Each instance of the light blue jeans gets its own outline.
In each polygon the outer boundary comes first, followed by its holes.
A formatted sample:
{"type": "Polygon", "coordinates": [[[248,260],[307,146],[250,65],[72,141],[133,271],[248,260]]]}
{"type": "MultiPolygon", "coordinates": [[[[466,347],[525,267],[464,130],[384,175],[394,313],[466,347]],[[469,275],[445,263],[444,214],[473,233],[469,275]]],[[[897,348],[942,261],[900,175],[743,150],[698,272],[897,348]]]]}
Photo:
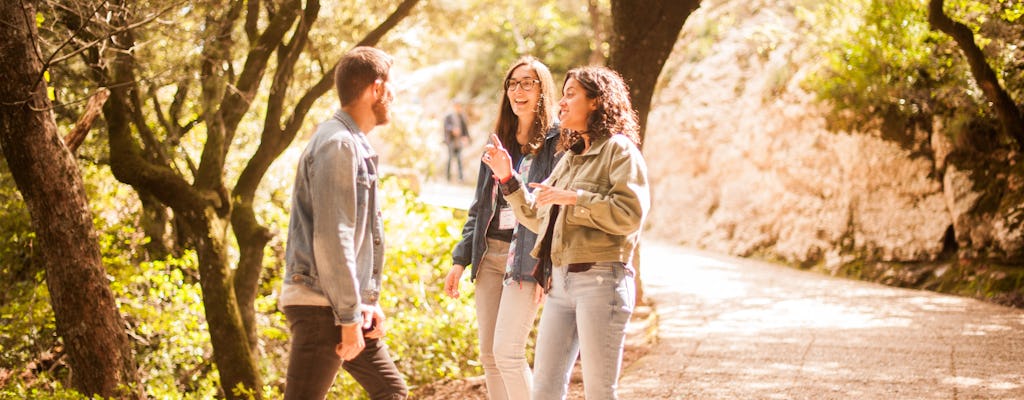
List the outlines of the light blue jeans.
{"type": "Polygon", "coordinates": [[[476,280],[476,302],[481,363],[485,373],[485,379],[489,400],[527,400],[532,387],[532,376],[525,352],[528,336],[533,327],[539,306],[533,302],[535,283],[531,282],[514,283],[505,287],[503,280],[510,243],[487,238],[487,249],[481,261],[476,280]]]}
{"type": "Polygon", "coordinates": [[[586,400],[617,399],[617,381],[620,373],[626,327],[635,305],[635,282],[620,262],[605,262],[594,265],[589,271],[569,273],[564,266],[553,268],[551,288],[544,305],[539,328],[535,356],[532,400],[566,399],[570,374],[577,357],[581,352],[583,381],[586,400]]]}

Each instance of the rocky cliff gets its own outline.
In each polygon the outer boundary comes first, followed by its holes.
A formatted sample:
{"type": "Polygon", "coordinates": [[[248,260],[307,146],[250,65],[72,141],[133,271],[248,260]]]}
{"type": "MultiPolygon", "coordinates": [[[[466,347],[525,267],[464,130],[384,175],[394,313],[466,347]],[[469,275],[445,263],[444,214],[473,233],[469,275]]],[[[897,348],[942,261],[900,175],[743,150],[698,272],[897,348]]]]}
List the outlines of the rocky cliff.
{"type": "Polygon", "coordinates": [[[878,132],[834,132],[826,128],[827,107],[801,86],[805,76],[818,66],[812,38],[795,14],[796,7],[786,2],[707,1],[690,17],[666,67],[650,114],[644,151],[649,165],[654,203],[647,234],[665,240],[738,255],[776,258],[795,265],[824,267],[834,272],[846,266],[868,262],[924,263],[979,257],[1001,264],[1021,263],[1024,243],[1019,226],[1024,209],[1021,199],[1021,168],[1008,162],[1006,171],[981,171],[951,162],[953,147],[942,133],[912,132],[931,148],[921,153],[883,139],[878,132]]]}

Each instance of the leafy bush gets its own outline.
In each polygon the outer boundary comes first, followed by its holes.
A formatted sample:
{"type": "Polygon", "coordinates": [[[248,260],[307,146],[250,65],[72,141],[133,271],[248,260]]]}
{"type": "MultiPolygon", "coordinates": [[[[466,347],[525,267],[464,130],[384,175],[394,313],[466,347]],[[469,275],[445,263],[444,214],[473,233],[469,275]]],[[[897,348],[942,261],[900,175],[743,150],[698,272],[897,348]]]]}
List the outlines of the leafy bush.
{"type": "Polygon", "coordinates": [[[464,218],[455,218],[451,210],[426,205],[416,200],[412,192],[399,189],[402,181],[393,178],[384,180],[384,191],[387,195],[383,206],[388,247],[386,258],[388,264],[384,281],[383,307],[389,314],[389,344],[398,357],[399,368],[407,377],[411,385],[423,384],[445,377],[460,377],[481,374],[477,361],[476,323],[474,307],[470,299],[472,290],[457,299],[451,299],[443,294],[443,282],[450,266],[451,249],[461,236],[464,218]]]}
{"type": "MultiPolygon", "coordinates": [[[[837,130],[878,130],[883,136],[915,151],[928,146],[928,136],[916,135],[915,131],[932,132],[933,116],[945,120],[945,133],[953,135],[954,143],[972,145],[955,136],[967,127],[974,132],[997,131],[993,111],[974,81],[962,52],[951,37],[928,26],[927,0],[860,0],[823,2],[800,13],[805,24],[819,40],[823,66],[804,82],[804,86],[835,107],[829,123],[837,130]]],[[[1021,35],[1024,31],[1019,24],[1021,5],[1010,2],[960,0],[946,2],[946,11],[954,19],[970,26],[975,33],[975,40],[984,50],[989,62],[1013,98],[1024,96],[1024,80],[1020,72],[1024,67],[1021,35]]]]}

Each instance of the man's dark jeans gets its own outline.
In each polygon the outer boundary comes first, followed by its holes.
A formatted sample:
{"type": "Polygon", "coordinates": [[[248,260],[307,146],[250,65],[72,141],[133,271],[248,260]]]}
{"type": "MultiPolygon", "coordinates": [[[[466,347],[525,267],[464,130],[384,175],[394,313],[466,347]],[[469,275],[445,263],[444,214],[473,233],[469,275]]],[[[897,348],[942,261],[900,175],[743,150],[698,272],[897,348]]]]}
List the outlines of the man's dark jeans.
{"type": "Polygon", "coordinates": [[[446,176],[448,181],[452,181],[452,167],[453,161],[456,165],[456,170],[458,177],[459,183],[464,181],[463,173],[463,169],[461,157],[461,147],[459,147],[449,144],[449,156],[447,165],[446,170],[446,176]]]}
{"type": "Polygon", "coordinates": [[[396,400],[405,399],[407,395],[407,388],[403,379],[388,352],[385,343],[378,339],[365,339],[366,347],[354,360],[343,362],[334,350],[340,342],[340,327],[335,325],[333,314],[330,307],[310,306],[284,306],[284,313],[288,321],[291,334],[291,347],[285,387],[285,400],[324,399],[335,379],[339,366],[343,368],[367,391],[372,400],[396,400]]]}

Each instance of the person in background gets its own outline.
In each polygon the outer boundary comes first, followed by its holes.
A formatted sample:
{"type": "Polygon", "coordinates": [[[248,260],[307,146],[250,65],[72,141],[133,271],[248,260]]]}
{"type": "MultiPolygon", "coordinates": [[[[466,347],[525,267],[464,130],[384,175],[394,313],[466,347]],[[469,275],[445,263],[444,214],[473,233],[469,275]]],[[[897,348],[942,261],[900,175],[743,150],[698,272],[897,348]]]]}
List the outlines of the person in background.
{"type": "MultiPolygon", "coordinates": [[[[532,375],[525,356],[526,342],[534,323],[539,305],[534,299],[540,290],[531,274],[537,260],[529,255],[536,239],[536,234],[518,225],[513,212],[502,196],[497,193],[494,172],[481,162],[475,195],[463,233],[463,237],[453,250],[453,265],[445,281],[445,293],[454,298],[460,297],[459,283],[466,266],[473,267],[469,278],[476,283],[475,295],[481,360],[485,373],[487,391],[491,400],[529,399],[532,383],[532,375]]],[[[514,172],[526,182],[539,182],[546,178],[555,164],[558,132],[554,124],[554,83],[549,69],[537,59],[528,56],[520,59],[504,74],[504,88],[493,140],[510,148],[510,164],[515,166],[514,172]]]]}
{"type": "Polygon", "coordinates": [[[502,192],[522,225],[540,234],[531,254],[539,260],[534,276],[548,292],[544,311],[539,326],[534,368],[533,400],[562,399],[566,397],[570,374],[577,356],[581,357],[585,397],[589,400],[616,399],[626,327],[635,304],[634,270],[631,264],[650,203],[646,164],[638,148],[638,121],[630,103],[628,89],[619,74],[605,67],[580,67],[567,72],[560,103],[561,147],[567,150],[544,183],[528,183],[535,191],[527,193],[522,180],[511,171],[513,155],[498,142],[485,146],[484,163],[491,167],[502,192]]]}
{"type": "Polygon", "coordinates": [[[468,145],[470,137],[465,115],[462,108],[462,101],[457,99],[452,102],[453,110],[444,117],[443,127],[445,144],[448,150],[448,159],[446,169],[446,175],[447,181],[451,182],[452,178],[452,164],[456,163],[456,169],[459,183],[464,181],[461,153],[462,149],[468,145]]]}
{"type": "Polygon", "coordinates": [[[324,399],[341,366],[368,392],[372,399],[405,399],[408,390],[382,339],[385,332],[385,314],[379,305],[384,251],[383,230],[377,190],[378,172],[377,155],[365,136],[376,127],[387,123],[394,94],[390,82],[391,57],[381,50],[369,47],[357,47],[342,57],[335,72],[335,82],[342,106],[331,119],[321,123],[300,158],[295,180],[287,242],[285,273],[279,303],[289,323],[291,342],[285,389],[285,399],[324,399]]]}

